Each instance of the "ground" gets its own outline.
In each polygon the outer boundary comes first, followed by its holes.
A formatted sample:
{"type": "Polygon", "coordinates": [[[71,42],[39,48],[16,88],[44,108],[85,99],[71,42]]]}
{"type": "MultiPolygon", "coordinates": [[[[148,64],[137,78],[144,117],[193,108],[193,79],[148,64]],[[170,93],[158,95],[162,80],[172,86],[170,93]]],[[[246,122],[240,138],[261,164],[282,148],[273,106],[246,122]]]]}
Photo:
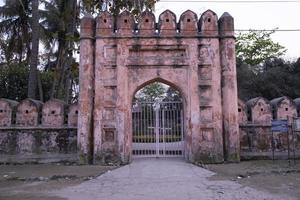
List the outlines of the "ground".
{"type": "Polygon", "coordinates": [[[300,160],[296,161],[297,162],[291,161],[290,163],[286,160],[277,160],[273,161],[267,160],[259,160],[255,161],[246,161],[239,163],[211,165],[204,166],[205,168],[215,172],[217,174],[210,178],[210,180],[229,180],[236,181],[242,185],[247,186],[263,191],[269,192],[275,194],[286,194],[297,199],[300,199],[300,190],[298,189],[300,186],[300,160]]]}
{"type": "Polygon", "coordinates": [[[11,200],[38,200],[43,199],[48,200],[52,200],[63,199],[52,195],[45,195],[45,193],[51,191],[61,189],[66,187],[73,186],[83,183],[85,181],[93,179],[104,173],[116,168],[117,167],[111,166],[85,165],[75,165],[71,163],[55,163],[53,164],[41,164],[9,165],[0,165],[0,200],[8,199],[11,200]]]}
{"type": "Polygon", "coordinates": [[[110,166],[106,167],[100,166],[82,166],[66,164],[50,164],[34,165],[30,164],[22,165],[0,165],[0,199],[28,199],[32,200],[43,199],[49,200],[76,199],[107,199],[111,200],[118,199],[126,200],[143,199],[201,199],[250,199],[300,199],[300,192],[298,189],[300,186],[300,160],[296,165],[292,162],[290,167],[288,161],[252,161],[242,162],[238,164],[228,164],[208,165],[200,167],[185,162],[181,160],[151,159],[143,160],[135,160],[132,164],[116,169],[110,166]]]}

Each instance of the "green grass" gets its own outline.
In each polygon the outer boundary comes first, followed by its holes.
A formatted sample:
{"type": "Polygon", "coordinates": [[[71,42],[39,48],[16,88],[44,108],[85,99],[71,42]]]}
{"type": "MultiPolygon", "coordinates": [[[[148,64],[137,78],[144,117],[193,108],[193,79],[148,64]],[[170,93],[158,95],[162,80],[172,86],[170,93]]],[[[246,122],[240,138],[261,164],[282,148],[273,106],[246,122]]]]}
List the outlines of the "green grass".
{"type": "MultiPolygon", "coordinates": [[[[133,135],[133,142],[151,143],[155,142],[156,140],[156,136],[152,134],[153,135],[147,135],[140,133],[136,135],[133,135]]],[[[165,142],[174,142],[181,141],[181,135],[177,135],[173,134],[175,135],[165,135],[164,140],[165,138],[165,142]]],[[[163,142],[163,135],[160,135],[159,138],[159,142],[163,142]]]]}

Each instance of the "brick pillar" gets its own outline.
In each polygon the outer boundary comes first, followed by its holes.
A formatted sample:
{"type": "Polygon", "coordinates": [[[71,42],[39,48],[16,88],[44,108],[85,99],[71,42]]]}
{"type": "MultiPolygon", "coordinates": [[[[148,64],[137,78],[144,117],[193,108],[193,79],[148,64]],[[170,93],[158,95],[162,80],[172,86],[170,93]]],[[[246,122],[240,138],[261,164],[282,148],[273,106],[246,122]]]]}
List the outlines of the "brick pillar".
{"type": "Polygon", "coordinates": [[[221,37],[220,42],[220,53],[222,73],[222,77],[221,81],[222,85],[222,96],[223,118],[223,132],[225,156],[225,160],[232,162],[238,162],[240,159],[240,143],[239,136],[238,113],[238,103],[237,90],[236,67],[235,42],[234,33],[234,20],[228,13],[224,13],[219,20],[219,33],[221,37]]]}
{"type": "Polygon", "coordinates": [[[79,163],[83,164],[87,164],[92,162],[93,137],[93,121],[93,117],[92,113],[93,109],[94,85],[94,18],[90,15],[86,15],[81,19],[81,23],[80,36],[81,36],[80,43],[80,55],[79,78],[79,85],[80,89],[79,94],[79,105],[78,128],[78,145],[79,163]]]}

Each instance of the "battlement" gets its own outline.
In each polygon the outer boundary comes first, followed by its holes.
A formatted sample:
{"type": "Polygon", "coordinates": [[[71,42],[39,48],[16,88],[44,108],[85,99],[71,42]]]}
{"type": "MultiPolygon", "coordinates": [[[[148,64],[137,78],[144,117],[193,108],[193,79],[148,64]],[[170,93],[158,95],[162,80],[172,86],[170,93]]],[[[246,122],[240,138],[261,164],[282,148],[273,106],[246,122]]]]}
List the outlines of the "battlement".
{"type": "Polygon", "coordinates": [[[205,11],[198,19],[197,14],[190,10],[188,10],[181,14],[178,22],[176,16],[171,10],[166,10],[159,15],[158,21],[156,21],[154,14],[149,11],[144,11],[140,16],[135,19],[131,13],[127,11],[122,12],[115,20],[109,11],[101,12],[95,19],[90,15],[84,16],[81,21],[81,38],[102,37],[176,37],[217,37],[222,36],[233,37],[234,24],[233,19],[228,13],[224,13],[219,20],[217,14],[210,10],[205,11]]]}
{"type": "Polygon", "coordinates": [[[30,99],[25,99],[20,102],[18,102],[7,99],[2,98],[0,101],[0,127],[17,127],[21,128],[32,127],[45,127],[49,128],[68,127],[75,128],[77,127],[78,111],[78,105],[76,104],[67,105],[67,104],[57,99],[51,99],[44,103],[36,100],[30,99]]]}
{"type": "MultiPolygon", "coordinates": [[[[69,105],[57,99],[51,99],[44,103],[31,99],[25,99],[20,102],[17,102],[12,100],[1,98],[0,101],[0,127],[54,127],[70,127],[75,128],[77,127],[78,113],[78,104],[76,103],[69,105]]],[[[298,105],[299,98],[293,100],[288,97],[285,96],[274,99],[270,101],[262,97],[257,97],[244,102],[241,100],[238,101],[239,125],[252,124],[261,124],[270,125],[272,119],[287,119],[287,117],[293,118],[297,117],[300,109],[298,105]]]]}

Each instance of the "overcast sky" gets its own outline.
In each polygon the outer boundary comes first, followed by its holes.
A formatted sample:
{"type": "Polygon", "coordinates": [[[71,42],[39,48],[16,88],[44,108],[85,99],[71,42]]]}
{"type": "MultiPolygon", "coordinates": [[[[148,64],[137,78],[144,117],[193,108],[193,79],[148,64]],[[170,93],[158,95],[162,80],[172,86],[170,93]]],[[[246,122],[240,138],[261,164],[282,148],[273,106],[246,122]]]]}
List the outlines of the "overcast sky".
{"type": "MultiPolygon", "coordinates": [[[[155,11],[156,16],[158,19],[159,14],[165,10],[168,9],[172,10],[177,16],[178,21],[180,14],[189,9],[195,12],[199,16],[208,9],[210,9],[217,13],[219,18],[224,12],[228,12],[235,18],[235,29],[272,29],[276,28],[283,29],[300,29],[300,1],[296,2],[256,3],[228,3],[230,2],[213,3],[213,1],[209,3],[203,2],[189,2],[192,1],[198,1],[196,0],[185,1],[183,0],[160,0],[160,2],[156,4],[155,11]],[[182,1],[180,2],[173,2],[175,1],[182,1]],[[171,2],[165,2],[167,1],[173,1],[171,2]]],[[[273,35],[273,40],[279,43],[287,48],[287,52],[285,58],[290,59],[295,59],[300,57],[300,31],[296,32],[278,32],[273,35]]],[[[3,0],[0,0],[0,5],[3,5],[3,0]]]]}
{"type": "MultiPolygon", "coordinates": [[[[177,16],[178,21],[180,14],[189,9],[197,13],[198,17],[209,8],[216,13],[220,17],[224,12],[228,12],[235,18],[235,29],[272,29],[276,28],[283,29],[300,29],[300,2],[286,3],[288,2],[266,3],[230,3],[226,2],[220,3],[191,2],[180,0],[173,0],[176,1],[183,1],[181,2],[163,2],[169,0],[162,0],[156,4],[156,16],[157,16],[166,9],[172,10],[177,16]]],[[[280,32],[274,33],[273,40],[279,43],[287,48],[286,59],[294,59],[300,57],[300,31],[297,32],[280,32]]]]}

